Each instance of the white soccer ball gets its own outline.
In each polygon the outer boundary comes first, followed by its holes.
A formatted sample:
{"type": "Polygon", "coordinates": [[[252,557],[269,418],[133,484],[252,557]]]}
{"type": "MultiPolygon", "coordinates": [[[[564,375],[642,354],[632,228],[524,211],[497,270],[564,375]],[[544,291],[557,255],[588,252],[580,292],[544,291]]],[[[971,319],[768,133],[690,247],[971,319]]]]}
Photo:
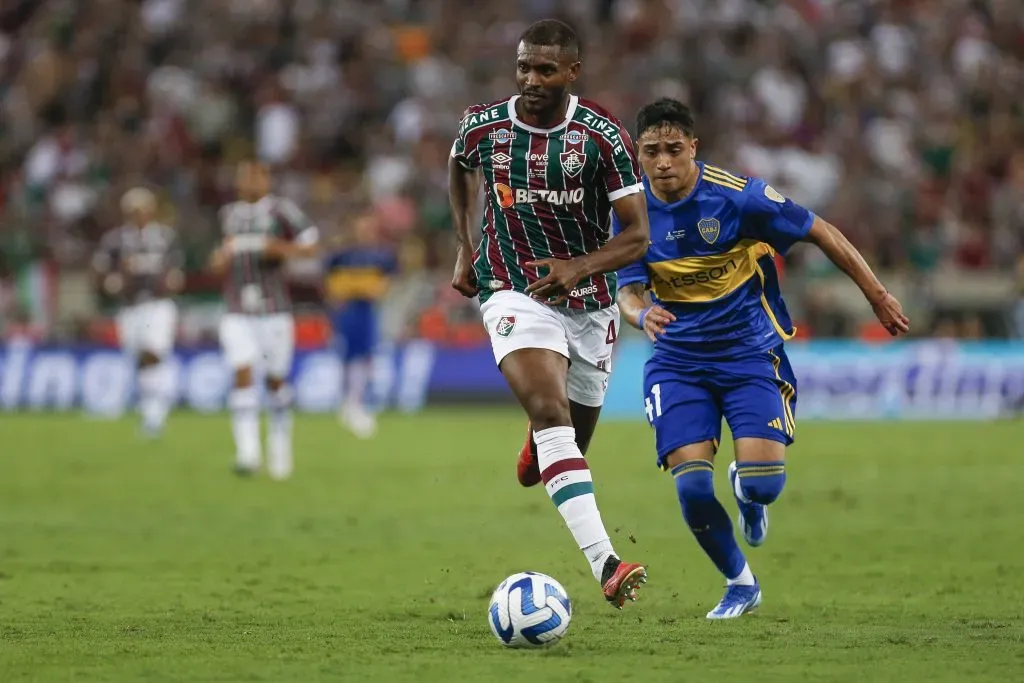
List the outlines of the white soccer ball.
{"type": "Polygon", "coordinates": [[[571,601],[562,585],[550,576],[534,572],[521,572],[508,577],[493,592],[488,611],[488,622],[493,633],[503,645],[512,648],[536,648],[549,645],[561,639],[568,630],[572,613],[571,601]]]}

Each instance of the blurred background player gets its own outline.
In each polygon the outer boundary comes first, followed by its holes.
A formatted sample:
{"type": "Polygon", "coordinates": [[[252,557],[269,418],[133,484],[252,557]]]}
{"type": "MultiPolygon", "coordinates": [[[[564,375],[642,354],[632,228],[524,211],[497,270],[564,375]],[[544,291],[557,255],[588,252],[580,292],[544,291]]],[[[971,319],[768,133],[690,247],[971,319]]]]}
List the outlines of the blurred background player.
{"type": "Polygon", "coordinates": [[[237,200],[221,210],[222,245],[211,255],[211,270],[224,276],[223,298],[228,309],[220,323],[220,341],[226,361],[234,371],[234,387],[229,397],[236,451],[236,472],[243,475],[254,473],[261,466],[260,429],[260,393],[255,385],[254,368],[261,363],[265,376],[269,414],[268,437],[268,473],[275,479],[285,479],[292,473],[292,393],[288,383],[294,348],[294,323],[284,270],[286,260],[316,256],[320,233],[291,201],[271,195],[271,174],[267,165],[256,161],[244,161],[236,169],[237,200]]]}
{"type": "Polygon", "coordinates": [[[696,160],[697,140],[690,108],[677,101],[664,98],[642,108],[637,117],[638,155],[643,168],[652,239],[645,258],[619,271],[619,299],[624,318],[656,343],[644,370],[645,413],[655,430],[658,464],[673,474],[684,518],[704,550],[728,580],[722,601],[706,616],[710,619],[735,618],[760,605],[761,589],[735,539],[729,517],[713,491],[713,463],[720,440],[723,415],[734,438],[735,462],[728,468],[745,540],[753,547],[763,544],[768,531],[767,506],[780,496],[785,482],[785,448],[794,441],[797,382],[782,344],[796,333],[778,286],[774,257],[799,241],[812,242],[859,287],[881,323],[892,336],[910,331],[900,304],[879,281],[859,253],[835,227],[785,197],[762,180],[740,176],[696,160]],[[651,304],[644,299],[647,288],[651,290],[651,304]]]}
{"type": "Polygon", "coordinates": [[[519,95],[488,104],[470,107],[464,115],[449,161],[449,191],[458,246],[453,286],[467,297],[479,296],[481,311],[498,367],[527,415],[537,448],[535,484],[541,480],[589,563],[609,603],[620,609],[646,579],[645,567],[620,561],[614,551],[596,503],[590,469],[584,456],[603,404],[619,316],[615,300],[615,269],[643,255],[648,239],[643,190],[629,135],[612,115],[596,104],[568,92],[581,68],[579,40],[572,28],[560,21],[544,20],[531,25],[520,37],[515,64],[519,95]],[[470,217],[482,176],[486,199],[482,241],[474,253],[470,217]],[[615,239],[608,240],[608,216],[613,210],[625,227],[615,239]]]}
{"type": "Polygon", "coordinates": [[[359,214],[353,224],[351,234],[343,237],[340,246],[326,257],[324,289],[335,339],[343,364],[343,397],[339,412],[339,420],[360,438],[370,438],[376,431],[376,421],[372,410],[368,407],[367,394],[379,331],[378,309],[396,269],[396,254],[379,240],[379,223],[372,212],[359,214]]]}
{"type": "Polygon", "coordinates": [[[125,223],[103,235],[93,258],[93,267],[100,279],[101,289],[122,305],[115,318],[121,348],[133,358],[137,368],[138,406],[142,419],[143,434],[156,437],[163,429],[172,401],[173,381],[164,362],[173,349],[177,324],[177,310],[171,295],[183,287],[182,257],[173,228],[156,221],[157,201],[152,191],[141,186],[126,191],[119,202],[125,223]]]}

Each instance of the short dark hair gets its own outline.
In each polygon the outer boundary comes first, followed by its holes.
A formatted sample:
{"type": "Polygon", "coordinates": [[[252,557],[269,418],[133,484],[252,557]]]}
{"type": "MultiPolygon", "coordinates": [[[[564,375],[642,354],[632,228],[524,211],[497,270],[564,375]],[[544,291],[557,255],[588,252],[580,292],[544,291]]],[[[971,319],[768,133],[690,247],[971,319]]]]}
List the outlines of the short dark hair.
{"type": "Polygon", "coordinates": [[[641,108],[637,115],[636,126],[636,135],[638,139],[647,130],[664,126],[678,129],[688,137],[694,137],[695,123],[693,114],[688,106],[676,100],[669,98],[662,98],[641,108]]]}
{"type": "Polygon", "coordinates": [[[520,42],[531,45],[542,46],[557,46],[564,52],[570,53],[578,58],[581,52],[581,47],[578,35],[574,29],[566,23],[555,19],[545,19],[536,22],[529,26],[520,36],[520,42]]]}

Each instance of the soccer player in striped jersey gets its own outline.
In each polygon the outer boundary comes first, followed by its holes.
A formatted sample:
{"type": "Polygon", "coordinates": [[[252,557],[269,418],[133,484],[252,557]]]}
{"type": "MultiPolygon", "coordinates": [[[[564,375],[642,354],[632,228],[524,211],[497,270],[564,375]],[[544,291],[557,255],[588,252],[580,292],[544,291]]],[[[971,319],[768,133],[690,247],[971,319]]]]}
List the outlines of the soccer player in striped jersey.
{"type": "Polygon", "coordinates": [[[210,257],[213,271],[224,276],[223,298],[228,309],[221,321],[219,333],[224,356],[234,372],[234,386],[229,399],[236,450],[236,472],[241,475],[253,474],[261,465],[259,422],[260,395],[254,382],[254,367],[262,361],[268,395],[269,413],[268,446],[268,475],[277,480],[288,478],[293,468],[292,445],[292,393],[287,381],[291,369],[294,346],[294,323],[283,265],[288,259],[315,257],[320,236],[317,229],[294,203],[271,194],[271,175],[267,165],[254,161],[240,163],[235,174],[238,200],[221,209],[222,244],[210,257]]]}
{"type": "Polygon", "coordinates": [[[728,474],[739,510],[738,522],[747,543],[754,548],[764,543],[768,529],[766,506],[780,497],[785,481],[785,448],[794,441],[797,382],[782,344],[794,335],[794,327],[781,296],[774,258],[798,241],[814,244],[859,286],[881,324],[894,336],[907,333],[910,325],[898,301],[881,284],[859,253],[834,226],[778,193],[761,179],[744,177],[695,159],[697,144],[691,110],[675,100],[663,99],[642,108],[637,117],[637,145],[643,170],[652,238],[645,257],[619,271],[619,299],[625,321],[644,331],[656,345],[644,371],[645,410],[655,432],[658,465],[673,474],[683,517],[708,556],[725,577],[728,586],[720,603],[706,615],[710,619],[736,618],[761,604],[761,588],[736,541],[728,514],[714,495],[713,466],[724,416],[734,439],[735,457],[728,474]]]}
{"type": "Polygon", "coordinates": [[[93,268],[100,277],[102,290],[122,303],[116,319],[119,343],[137,364],[138,408],[142,418],[142,433],[151,439],[162,431],[173,400],[170,371],[165,361],[173,350],[178,314],[172,295],[184,286],[183,254],[173,229],[155,220],[157,201],[153,192],[144,187],[135,187],[126,192],[120,201],[125,223],[103,235],[93,258],[93,268]]]}
{"type": "Polygon", "coordinates": [[[618,322],[615,269],[643,255],[649,237],[640,173],[628,134],[617,120],[598,105],[568,92],[580,71],[579,41],[571,26],[548,19],[530,26],[520,38],[516,60],[519,94],[494,103],[469,107],[462,119],[449,164],[451,202],[458,247],[453,286],[467,297],[478,297],[498,366],[527,414],[536,448],[533,484],[543,480],[548,493],[585,556],[609,603],[620,609],[647,578],[643,565],[619,561],[596,504],[591,474],[584,455],[594,431],[604,397],[618,322]],[[471,205],[482,181],[486,198],[482,240],[474,252],[471,231],[471,205]],[[609,215],[613,210],[625,228],[609,241],[609,215]]]}

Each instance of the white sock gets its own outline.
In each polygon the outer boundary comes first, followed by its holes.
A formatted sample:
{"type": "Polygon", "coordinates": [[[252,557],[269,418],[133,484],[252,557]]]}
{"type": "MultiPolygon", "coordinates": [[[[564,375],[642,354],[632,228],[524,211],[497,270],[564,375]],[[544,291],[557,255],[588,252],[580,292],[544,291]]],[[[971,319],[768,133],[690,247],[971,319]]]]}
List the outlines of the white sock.
{"type": "Polygon", "coordinates": [[[288,385],[282,385],[278,390],[269,394],[268,451],[268,472],[273,479],[287,479],[291,474],[293,469],[292,436],[293,417],[292,412],[292,391],[288,385]]]}
{"type": "Polygon", "coordinates": [[[259,395],[255,386],[250,386],[243,388],[237,388],[232,391],[228,401],[232,415],[232,425],[236,449],[236,464],[240,467],[252,469],[260,467],[261,455],[259,425],[259,395]]]}
{"type": "Polygon", "coordinates": [[[727,585],[732,585],[753,586],[756,582],[753,574],[748,563],[745,563],[742,572],[735,578],[726,580],[727,585]]]}
{"type": "Polygon", "coordinates": [[[153,431],[159,431],[164,425],[170,409],[170,393],[167,380],[167,369],[164,363],[159,363],[141,368],[138,374],[139,400],[139,408],[145,427],[153,431]]]}
{"type": "Polygon", "coordinates": [[[362,413],[367,412],[365,408],[365,395],[371,376],[369,358],[348,362],[345,374],[347,384],[344,401],[346,409],[362,413]]]}
{"type": "Polygon", "coordinates": [[[600,581],[605,562],[614,552],[596,503],[590,470],[575,441],[575,430],[571,427],[556,427],[534,432],[540,470],[547,491],[580,548],[584,551],[596,579],[600,581]]]}

